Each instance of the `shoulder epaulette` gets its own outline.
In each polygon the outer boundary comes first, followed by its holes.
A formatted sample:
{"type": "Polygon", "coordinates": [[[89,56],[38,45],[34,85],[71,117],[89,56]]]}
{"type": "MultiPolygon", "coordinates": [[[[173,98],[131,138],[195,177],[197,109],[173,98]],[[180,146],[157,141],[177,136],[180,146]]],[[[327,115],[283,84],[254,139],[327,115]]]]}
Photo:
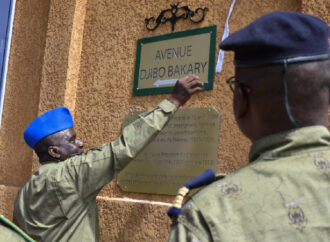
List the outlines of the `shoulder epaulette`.
{"type": "Polygon", "coordinates": [[[191,189],[198,188],[202,186],[207,185],[215,181],[215,180],[223,178],[226,174],[220,174],[216,176],[213,170],[209,169],[206,169],[202,174],[188,182],[184,186],[179,189],[172,206],[168,211],[167,213],[169,217],[174,218],[172,217],[177,217],[180,213],[181,215],[181,210],[184,198],[189,193],[191,189]]]}
{"type": "Polygon", "coordinates": [[[216,180],[219,180],[224,178],[228,175],[225,173],[219,173],[217,174],[216,175],[216,180]]]}
{"type": "Polygon", "coordinates": [[[22,230],[17,226],[9,220],[7,219],[2,215],[0,215],[0,223],[4,224],[7,227],[11,229],[17,233],[27,241],[30,242],[37,242],[34,240],[30,237],[22,230]]]}

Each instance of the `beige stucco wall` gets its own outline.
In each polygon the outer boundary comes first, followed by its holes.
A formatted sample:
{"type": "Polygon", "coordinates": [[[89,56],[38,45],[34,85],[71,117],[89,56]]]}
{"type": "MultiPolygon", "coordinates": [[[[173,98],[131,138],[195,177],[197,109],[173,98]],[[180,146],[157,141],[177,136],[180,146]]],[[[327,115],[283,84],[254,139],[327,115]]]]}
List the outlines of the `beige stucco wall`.
{"type": "MultiPolygon", "coordinates": [[[[74,115],[76,132],[88,148],[116,138],[120,133],[122,119],[131,110],[152,108],[168,94],[133,97],[132,92],[137,39],[171,32],[169,23],[158,27],[155,31],[146,31],[144,18],[158,15],[161,10],[169,8],[169,2],[164,0],[158,1],[145,0],[141,1],[119,0],[42,0],[17,0],[11,51],[4,106],[3,122],[0,132],[0,150],[2,155],[0,159],[0,212],[11,218],[13,200],[18,189],[38,166],[38,162],[32,152],[24,143],[22,134],[29,122],[39,114],[54,107],[64,105],[69,107],[74,115]]],[[[168,207],[164,202],[171,202],[174,197],[121,192],[115,181],[105,186],[98,198],[101,233],[102,241],[165,241],[168,234],[170,222],[165,213],[168,207]]],[[[197,94],[187,103],[186,107],[215,106],[222,116],[218,163],[218,172],[231,172],[246,164],[250,143],[240,132],[235,124],[232,109],[232,95],[225,83],[225,79],[233,74],[232,54],[226,52],[222,74],[215,74],[214,89],[197,94]]],[[[231,32],[239,29],[261,15],[276,10],[289,10],[302,11],[323,17],[329,24],[329,0],[279,0],[267,1],[237,0],[230,22],[231,32]]],[[[180,31],[217,24],[218,28],[217,39],[217,50],[223,31],[225,20],[231,1],[225,0],[184,1],[181,5],[187,5],[194,9],[198,7],[209,7],[206,17],[202,23],[194,24],[187,20],[179,20],[174,31],[180,31]]]]}
{"type": "Polygon", "coordinates": [[[28,1],[29,5],[25,1],[19,0],[16,5],[16,9],[9,62],[7,79],[5,91],[4,107],[2,119],[2,126],[0,132],[0,150],[1,154],[0,163],[0,184],[19,186],[30,176],[32,151],[25,145],[22,137],[22,133],[27,123],[32,120],[37,114],[39,100],[40,84],[40,76],[43,63],[44,50],[46,37],[46,30],[48,19],[48,15],[49,1],[28,1]]]}

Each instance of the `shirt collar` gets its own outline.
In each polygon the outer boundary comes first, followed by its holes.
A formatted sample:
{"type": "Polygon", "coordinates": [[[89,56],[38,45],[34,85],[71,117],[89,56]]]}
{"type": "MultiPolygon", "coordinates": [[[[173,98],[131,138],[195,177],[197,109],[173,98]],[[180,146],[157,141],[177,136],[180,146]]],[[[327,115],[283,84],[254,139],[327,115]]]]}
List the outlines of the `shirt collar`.
{"type": "Polygon", "coordinates": [[[323,147],[330,146],[330,134],[327,128],[323,126],[310,126],[308,127],[298,128],[268,136],[261,138],[252,144],[249,156],[249,161],[252,162],[259,158],[272,160],[272,159],[280,157],[284,157],[311,149],[323,147]]]}

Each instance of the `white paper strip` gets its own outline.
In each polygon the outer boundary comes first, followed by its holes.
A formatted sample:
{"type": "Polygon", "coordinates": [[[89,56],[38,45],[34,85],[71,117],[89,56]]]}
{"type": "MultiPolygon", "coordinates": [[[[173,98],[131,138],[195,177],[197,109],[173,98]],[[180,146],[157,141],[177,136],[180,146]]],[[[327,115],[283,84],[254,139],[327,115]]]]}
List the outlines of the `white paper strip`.
{"type": "Polygon", "coordinates": [[[153,85],[157,87],[165,85],[175,84],[176,83],[178,79],[170,79],[166,80],[157,80],[156,83],[155,81],[153,85]]]}
{"type": "Polygon", "coordinates": [[[161,202],[149,200],[143,200],[128,198],[127,197],[121,198],[106,197],[102,196],[97,196],[97,199],[100,199],[108,201],[114,201],[125,202],[138,203],[147,204],[156,205],[160,205],[170,207],[174,204],[171,203],[161,202]]]}
{"type": "MultiPolygon", "coordinates": [[[[229,20],[235,4],[236,2],[236,0],[233,0],[225,23],[225,27],[224,31],[221,42],[222,41],[226,38],[228,37],[229,33],[229,20]]],[[[219,52],[217,64],[216,69],[216,73],[220,73],[222,69],[222,67],[224,56],[224,51],[220,49],[219,52]]]]}

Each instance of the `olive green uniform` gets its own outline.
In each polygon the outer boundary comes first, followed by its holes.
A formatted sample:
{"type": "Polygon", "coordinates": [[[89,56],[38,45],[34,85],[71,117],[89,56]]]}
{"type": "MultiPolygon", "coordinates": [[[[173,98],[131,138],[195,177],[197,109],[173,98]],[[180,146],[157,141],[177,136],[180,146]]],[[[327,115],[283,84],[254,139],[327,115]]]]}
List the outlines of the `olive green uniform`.
{"type": "Polygon", "coordinates": [[[25,242],[25,239],[16,232],[4,225],[0,223],[0,241],[17,242],[25,242]]]}
{"type": "Polygon", "coordinates": [[[229,175],[225,178],[214,182],[200,191],[189,200],[184,206],[181,214],[173,225],[168,241],[245,241],[265,241],[269,242],[276,241],[329,241],[330,237],[330,133],[324,126],[311,126],[265,137],[259,140],[252,145],[250,153],[250,164],[229,175]]]}
{"type": "Polygon", "coordinates": [[[7,242],[33,242],[35,241],[31,238],[20,229],[17,226],[7,219],[2,215],[0,215],[0,241],[2,242],[6,241],[7,242]]]}
{"type": "Polygon", "coordinates": [[[164,99],[154,110],[141,114],[140,118],[124,128],[122,134],[117,140],[89,150],[85,155],[75,156],[63,162],[49,162],[42,165],[39,169],[21,189],[16,197],[14,211],[14,221],[33,238],[39,241],[99,241],[99,236],[98,215],[97,211],[96,196],[105,184],[109,183],[119,171],[123,169],[149,141],[157,135],[177,109],[175,105],[164,99]]]}

